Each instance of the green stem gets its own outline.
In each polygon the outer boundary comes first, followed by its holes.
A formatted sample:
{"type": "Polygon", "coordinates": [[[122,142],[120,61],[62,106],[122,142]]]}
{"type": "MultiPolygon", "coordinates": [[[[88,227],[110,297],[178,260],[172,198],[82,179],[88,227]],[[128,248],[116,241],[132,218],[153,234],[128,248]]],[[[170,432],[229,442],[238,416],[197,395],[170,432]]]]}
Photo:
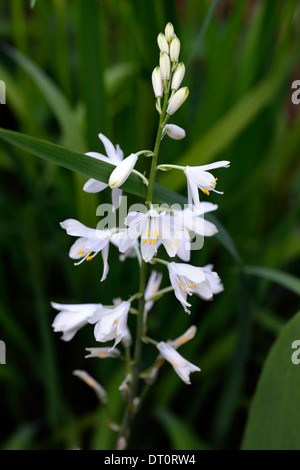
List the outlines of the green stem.
{"type": "MultiPolygon", "coordinates": [[[[144,308],[145,302],[144,295],[142,295],[139,300],[139,305],[137,319],[136,337],[134,351],[134,357],[132,369],[132,380],[129,403],[126,406],[124,413],[120,431],[117,442],[117,449],[126,446],[130,435],[132,420],[135,414],[134,401],[137,395],[139,382],[140,363],[142,348],[142,344],[141,337],[143,336],[145,327],[143,319],[144,315],[144,308]]],[[[162,110],[160,117],[153,155],[147,192],[147,199],[146,203],[150,209],[153,197],[154,184],[156,178],[158,157],[161,141],[161,137],[163,128],[162,125],[165,120],[169,96],[169,92],[166,92],[164,96],[164,101],[162,110]]],[[[143,259],[140,268],[140,273],[139,292],[144,293],[145,291],[147,279],[148,265],[143,259]]]]}

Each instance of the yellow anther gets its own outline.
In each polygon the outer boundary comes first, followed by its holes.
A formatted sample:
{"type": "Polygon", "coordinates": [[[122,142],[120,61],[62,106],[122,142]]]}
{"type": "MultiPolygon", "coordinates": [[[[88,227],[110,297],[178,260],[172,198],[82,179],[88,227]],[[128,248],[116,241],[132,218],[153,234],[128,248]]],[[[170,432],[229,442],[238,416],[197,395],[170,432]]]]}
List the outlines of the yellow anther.
{"type": "Polygon", "coordinates": [[[78,254],[83,255],[84,254],[84,250],[80,250],[79,252],[78,250],[78,254]]]}
{"type": "Polygon", "coordinates": [[[205,188],[201,188],[201,190],[202,190],[204,194],[209,195],[209,191],[206,189],[205,188]]]}
{"type": "Polygon", "coordinates": [[[191,287],[190,286],[190,284],[187,284],[187,288],[191,287]]]}
{"type": "Polygon", "coordinates": [[[114,322],[115,326],[116,325],[118,321],[117,318],[114,322]]]}
{"type": "Polygon", "coordinates": [[[154,239],[152,240],[154,245],[156,244],[156,240],[154,239]]]}
{"type": "Polygon", "coordinates": [[[187,292],[187,290],[188,289],[184,288],[184,292],[187,292]]]}
{"type": "Polygon", "coordinates": [[[148,229],[147,231],[147,235],[150,236],[150,233],[148,229]]]}
{"type": "Polygon", "coordinates": [[[216,181],[219,179],[216,177],[215,180],[216,181]]]}
{"type": "Polygon", "coordinates": [[[151,245],[152,241],[152,239],[149,239],[149,245],[151,245]]]}
{"type": "Polygon", "coordinates": [[[147,241],[148,240],[143,240],[143,244],[145,244],[147,241]]]}
{"type": "Polygon", "coordinates": [[[183,285],[182,284],[182,281],[179,281],[179,286],[183,285]]]}
{"type": "Polygon", "coordinates": [[[98,353],[101,358],[106,358],[107,357],[107,353],[106,353],[102,351],[101,351],[98,353]]]}
{"type": "Polygon", "coordinates": [[[196,287],[195,283],[194,285],[193,283],[192,287],[196,287]]]}
{"type": "Polygon", "coordinates": [[[86,261],[90,261],[92,258],[92,256],[88,256],[86,259],[86,261]]]}

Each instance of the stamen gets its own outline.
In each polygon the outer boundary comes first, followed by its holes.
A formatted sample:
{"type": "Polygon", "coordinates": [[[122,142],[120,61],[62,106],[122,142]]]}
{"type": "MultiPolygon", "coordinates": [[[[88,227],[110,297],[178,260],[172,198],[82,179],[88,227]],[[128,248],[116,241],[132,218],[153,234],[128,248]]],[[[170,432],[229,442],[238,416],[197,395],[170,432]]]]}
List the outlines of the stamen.
{"type": "Polygon", "coordinates": [[[145,244],[147,241],[148,240],[143,240],[143,244],[145,244]]]}
{"type": "Polygon", "coordinates": [[[80,250],[79,252],[78,250],[78,254],[83,255],[84,254],[84,250],[80,250]]]}
{"type": "Polygon", "coordinates": [[[182,281],[179,281],[179,286],[183,285],[182,284],[182,281]]]}
{"type": "Polygon", "coordinates": [[[206,189],[201,187],[201,191],[202,190],[204,194],[209,195],[209,191],[206,189]]]}
{"type": "Polygon", "coordinates": [[[150,236],[150,233],[148,229],[147,231],[147,235],[150,236]]]}
{"type": "Polygon", "coordinates": [[[92,258],[92,256],[88,256],[86,259],[86,261],[90,261],[92,258]]]}
{"type": "Polygon", "coordinates": [[[116,325],[118,321],[117,318],[114,322],[115,326],[116,325]]]}

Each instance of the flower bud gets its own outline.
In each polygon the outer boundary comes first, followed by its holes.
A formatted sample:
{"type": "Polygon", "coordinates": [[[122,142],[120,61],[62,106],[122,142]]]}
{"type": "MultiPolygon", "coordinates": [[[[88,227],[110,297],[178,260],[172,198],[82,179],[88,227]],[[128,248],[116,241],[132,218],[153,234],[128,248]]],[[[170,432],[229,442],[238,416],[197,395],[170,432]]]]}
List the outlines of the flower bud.
{"type": "Polygon", "coordinates": [[[178,90],[181,84],[185,74],[185,67],[183,62],[181,62],[177,67],[173,75],[171,87],[172,90],[178,90]]]}
{"type": "Polygon", "coordinates": [[[180,140],[184,138],[186,134],[184,129],[176,125],[172,124],[167,124],[164,128],[163,133],[165,133],[171,138],[175,140],[180,140]]]}
{"type": "Polygon", "coordinates": [[[153,71],[152,74],[152,82],[154,93],[156,98],[164,96],[163,95],[163,84],[161,76],[160,67],[157,66],[153,71]]]}
{"type": "Polygon", "coordinates": [[[161,52],[164,52],[169,53],[169,45],[164,34],[160,32],[157,38],[158,45],[161,52]]]}
{"type": "Polygon", "coordinates": [[[167,114],[172,115],[174,114],[185,101],[188,97],[189,91],[187,87],[182,87],[184,88],[181,88],[170,98],[167,109],[167,114]]]}
{"type": "Polygon", "coordinates": [[[179,55],[180,51],[180,41],[176,35],[172,40],[171,44],[170,45],[170,58],[172,62],[178,62],[179,55]]]}
{"type": "Polygon", "coordinates": [[[172,23],[169,22],[166,26],[165,29],[165,35],[166,39],[168,42],[169,43],[171,42],[174,36],[174,28],[172,24],[172,23]]]}
{"type": "Polygon", "coordinates": [[[112,189],[120,186],[126,181],[134,167],[138,158],[137,154],[132,153],[131,155],[126,158],[119,164],[116,167],[111,174],[109,180],[108,184],[112,189]]]}
{"type": "Polygon", "coordinates": [[[170,60],[169,55],[165,52],[161,52],[160,55],[160,67],[161,79],[164,80],[169,80],[170,74],[170,60]]]}

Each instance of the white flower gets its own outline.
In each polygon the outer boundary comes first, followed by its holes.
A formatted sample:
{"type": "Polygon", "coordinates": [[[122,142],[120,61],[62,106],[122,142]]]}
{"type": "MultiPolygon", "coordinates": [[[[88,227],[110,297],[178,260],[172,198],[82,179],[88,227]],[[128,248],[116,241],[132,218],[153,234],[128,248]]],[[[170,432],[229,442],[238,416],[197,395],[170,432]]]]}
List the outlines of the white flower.
{"type": "Polygon", "coordinates": [[[107,394],[106,390],[102,387],[100,383],[95,380],[89,373],[83,370],[74,370],[72,374],[76,376],[79,378],[83,381],[90,387],[94,390],[97,396],[101,403],[106,404],[108,400],[107,394]]]}
{"type": "Polygon", "coordinates": [[[176,125],[172,124],[168,124],[164,127],[163,132],[164,135],[165,133],[171,138],[175,140],[179,140],[183,139],[186,135],[185,130],[182,128],[176,125]]]}
{"type": "MultiPolygon", "coordinates": [[[[123,152],[118,145],[114,146],[112,143],[107,137],[100,133],[98,136],[102,142],[105,148],[107,156],[101,154],[96,152],[89,152],[85,154],[94,158],[105,162],[110,163],[116,166],[123,160],[123,152]]],[[[96,193],[101,191],[108,187],[108,184],[99,181],[92,178],[85,183],[83,188],[85,192],[92,193],[96,193]]],[[[119,206],[119,201],[122,194],[122,191],[117,188],[112,191],[112,204],[116,210],[119,206]]]]}
{"type": "Polygon", "coordinates": [[[188,361],[181,356],[173,347],[168,344],[164,342],[157,343],[157,348],[162,356],[173,366],[174,370],[178,375],[186,384],[190,384],[190,378],[189,376],[191,372],[200,371],[201,369],[188,361]]]}
{"type": "Polygon", "coordinates": [[[87,358],[94,358],[94,357],[103,359],[108,358],[115,358],[121,355],[120,351],[116,348],[114,350],[110,350],[112,349],[107,347],[103,347],[101,348],[86,348],[87,351],[89,351],[89,354],[84,357],[87,358]]]}
{"type": "Polygon", "coordinates": [[[103,306],[100,304],[62,304],[54,302],[51,302],[51,306],[56,310],[60,311],[56,316],[52,324],[54,332],[63,332],[61,339],[65,341],[69,341],[73,338],[77,331],[87,324],[89,319],[94,313],[98,309],[103,306]]]}
{"type": "Polygon", "coordinates": [[[112,189],[120,187],[127,179],[130,175],[137,161],[138,157],[136,154],[132,153],[120,163],[117,166],[113,171],[110,176],[109,181],[109,185],[112,189]]]}
{"type": "Polygon", "coordinates": [[[154,93],[156,98],[161,98],[163,95],[163,84],[161,76],[160,67],[157,66],[153,71],[152,74],[152,82],[154,93]]]}
{"type": "Polygon", "coordinates": [[[223,193],[215,190],[216,183],[217,179],[213,175],[206,170],[209,170],[224,167],[226,168],[229,167],[230,163],[229,161],[221,161],[210,164],[199,166],[192,167],[188,166],[185,167],[184,172],[187,178],[188,192],[188,200],[189,204],[194,203],[198,207],[200,203],[198,188],[200,188],[205,194],[209,195],[209,191],[213,191],[223,195],[223,193]]]}
{"type": "Polygon", "coordinates": [[[185,74],[185,66],[183,62],[179,63],[173,75],[172,80],[171,89],[176,91],[177,90],[178,90],[181,84],[185,74]]]}
{"type": "Polygon", "coordinates": [[[208,300],[213,298],[213,295],[223,291],[223,286],[217,273],[212,271],[212,266],[208,265],[202,268],[193,266],[188,264],[171,262],[168,265],[169,274],[171,283],[174,289],[174,294],[181,303],[187,313],[191,312],[186,308],[192,306],[187,301],[187,295],[191,295],[195,294],[203,299],[208,300]]]}
{"type": "Polygon", "coordinates": [[[72,236],[80,236],[71,247],[68,255],[73,259],[81,259],[75,265],[79,264],[86,260],[89,261],[101,251],[104,267],[101,282],[105,280],[109,270],[108,262],[109,242],[112,235],[111,231],[107,229],[101,230],[89,228],[78,221],[74,219],[68,219],[60,223],[61,227],[65,229],[68,234],[72,236]]]}
{"type": "Polygon", "coordinates": [[[177,349],[184,344],[194,338],[194,337],[196,333],[197,329],[195,325],[193,325],[187,329],[183,334],[174,340],[171,340],[167,342],[167,343],[175,349],[177,349]]]}
{"type": "Polygon", "coordinates": [[[180,52],[180,41],[176,35],[172,40],[170,46],[170,58],[172,62],[178,62],[178,60],[180,52]]]}
{"type": "Polygon", "coordinates": [[[148,298],[153,296],[158,292],[162,279],[162,273],[157,272],[153,269],[149,278],[145,291],[144,295],[145,301],[145,311],[148,312],[150,311],[154,303],[154,300],[147,300],[148,298]]]}
{"type": "Polygon", "coordinates": [[[157,36],[157,41],[160,51],[163,52],[169,53],[169,45],[164,34],[163,33],[159,33],[158,38],[157,36]]]}
{"type": "Polygon", "coordinates": [[[168,115],[172,115],[178,110],[188,97],[189,91],[188,87],[183,87],[178,90],[170,99],[168,104],[167,111],[166,111],[168,115]]]}
{"type": "Polygon", "coordinates": [[[160,62],[160,67],[161,79],[164,80],[169,80],[170,75],[170,71],[171,67],[169,55],[165,52],[161,52],[160,55],[160,59],[159,64],[160,62]]]}
{"type": "Polygon", "coordinates": [[[128,301],[124,301],[116,307],[111,309],[107,308],[101,308],[94,312],[93,316],[89,318],[89,323],[95,324],[94,333],[96,341],[103,342],[109,341],[114,339],[115,341],[113,346],[110,350],[114,349],[117,344],[125,337],[128,335],[127,320],[129,310],[131,305],[128,301]]]}
{"type": "Polygon", "coordinates": [[[169,44],[171,42],[174,36],[174,28],[172,24],[173,23],[168,22],[165,28],[165,36],[169,44]]]}
{"type": "Polygon", "coordinates": [[[160,213],[152,209],[146,213],[136,212],[130,212],[125,220],[125,224],[129,227],[126,231],[119,234],[119,249],[122,254],[132,245],[133,241],[141,237],[141,253],[144,261],[149,262],[156,253],[160,244],[163,244],[169,256],[173,258],[176,254],[179,246],[178,240],[180,240],[182,236],[182,228],[176,225],[172,217],[164,212],[160,213]]]}

